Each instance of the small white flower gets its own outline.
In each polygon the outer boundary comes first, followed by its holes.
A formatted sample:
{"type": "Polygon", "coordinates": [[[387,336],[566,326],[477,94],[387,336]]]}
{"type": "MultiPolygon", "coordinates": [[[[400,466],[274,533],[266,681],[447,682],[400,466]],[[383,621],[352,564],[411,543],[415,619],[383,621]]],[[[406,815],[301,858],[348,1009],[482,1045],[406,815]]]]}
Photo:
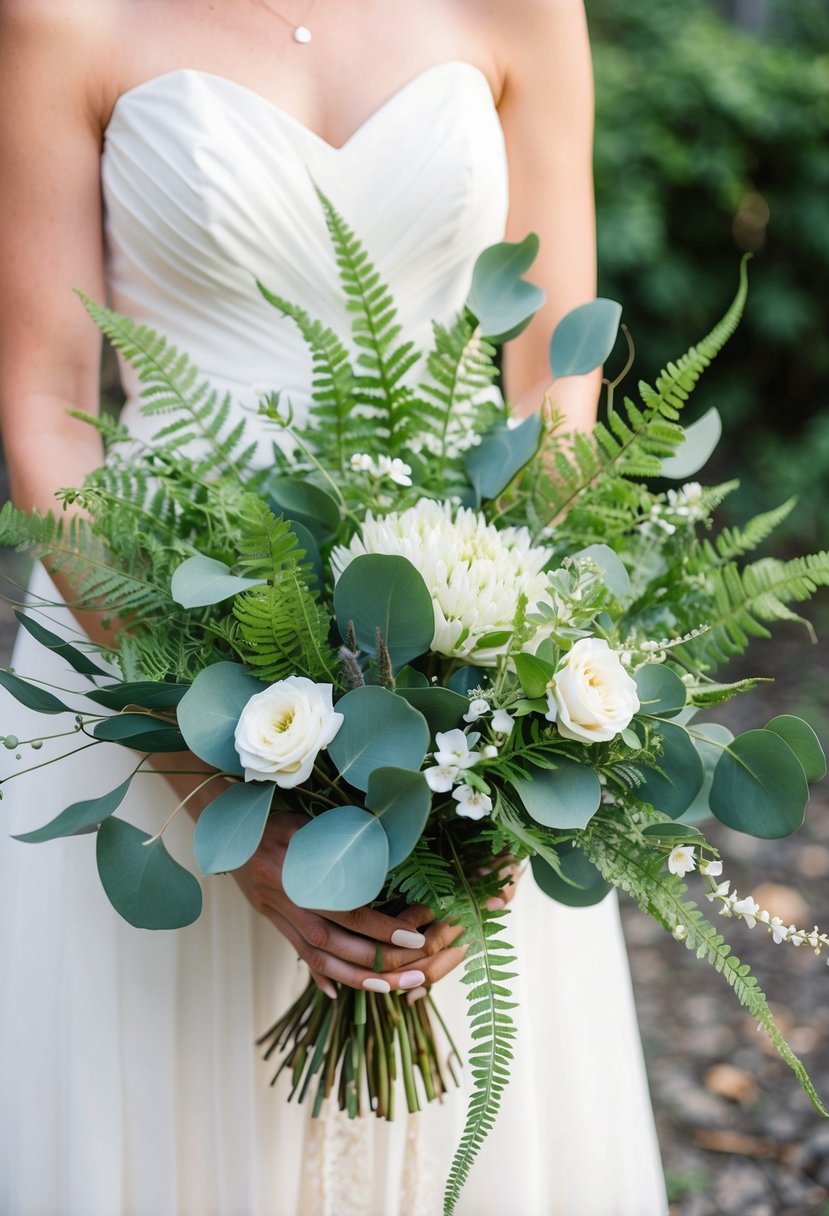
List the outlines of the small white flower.
{"type": "Polygon", "coordinates": [[[512,731],[514,723],[512,716],[505,709],[498,709],[493,714],[491,721],[492,729],[496,734],[508,736],[512,731]]]}
{"type": "Polygon", "coordinates": [[[758,913],[757,917],[757,921],[766,925],[770,925],[771,918],[770,914],[767,910],[763,909],[758,913]]]}
{"type": "Polygon", "coordinates": [[[399,458],[391,458],[382,454],[377,460],[377,472],[379,476],[388,478],[398,485],[409,488],[412,484],[412,468],[399,458]]]}
{"type": "Polygon", "coordinates": [[[480,752],[470,751],[468,738],[462,730],[457,728],[448,732],[437,732],[436,737],[437,749],[434,753],[434,758],[439,766],[455,766],[459,769],[471,768],[480,758],[480,752]]]}
{"type": "Polygon", "coordinates": [[[754,928],[760,907],[750,895],[741,899],[734,901],[732,906],[734,914],[744,919],[749,928],[754,928]]]}
{"type": "Polygon", "coordinates": [[[803,932],[798,930],[795,925],[789,925],[789,940],[794,946],[799,947],[805,939],[803,932]]]}
{"type": "Polygon", "coordinates": [[[712,860],[710,861],[702,861],[699,866],[699,873],[704,876],[718,877],[722,874],[723,868],[723,862],[712,860]]]}
{"type": "Polygon", "coordinates": [[[774,943],[779,944],[789,939],[789,930],[784,924],[780,918],[775,916],[771,919],[770,924],[774,943]]]}
{"type": "Polygon", "coordinates": [[[485,714],[489,712],[489,702],[482,698],[475,698],[470,703],[467,713],[463,715],[463,720],[469,723],[476,721],[485,714]]]}
{"type": "Polygon", "coordinates": [[[482,751],[482,755],[484,759],[493,759],[497,758],[499,754],[499,750],[495,745],[489,744],[484,747],[482,751]]]}
{"type": "Polygon", "coordinates": [[[458,778],[460,770],[456,764],[439,764],[424,770],[424,775],[428,785],[434,793],[445,793],[450,791],[458,778]]]}
{"type": "Polygon", "coordinates": [[[680,923],[677,923],[672,930],[672,935],[676,941],[683,941],[687,939],[688,933],[686,926],[680,923]]]}
{"type": "Polygon", "coordinates": [[[813,950],[817,950],[819,946],[819,937],[817,927],[813,931],[806,935],[806,940],[813,950]]]}
{"type": "Polygon", "coordinates": [[[491,798],[487,795],[466,785],[461,785],[454,791],[452,796],[458,802],[457,815],[479,821],[490,813],[493,805],[491,798]]]}
{"type": "Polygon", "coordinates": [[[670,872],[683,878],[687,873],[696,869],[695,851],[693,846],[683,845],[674,846],[668,858],[668,867],[670,872]]]}
{"type": "Polygon", "coordinates": [[[729,895],[730,887],[730,880],[726,880],[718,885],[715,891],[706,892],[706,898],[711,902],[721,897],[726,897],[729,895]]]}
{"type": "Polygon", "coordinates": [[[351,468],[358,472],[376,473],[376,468],[374,460],[370,455],[363,453],[356,453],[351,456],[350,461],[351,468]]]}

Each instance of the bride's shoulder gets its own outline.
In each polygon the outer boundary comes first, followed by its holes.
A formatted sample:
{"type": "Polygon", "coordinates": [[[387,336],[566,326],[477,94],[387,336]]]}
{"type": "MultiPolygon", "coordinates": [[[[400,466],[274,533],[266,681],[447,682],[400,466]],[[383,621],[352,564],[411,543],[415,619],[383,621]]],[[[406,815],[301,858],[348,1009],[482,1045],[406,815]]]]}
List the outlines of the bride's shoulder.
{"type": "Polygon", "coordinates": [[[584,42],[586,34],[585,0],[467,0],[477,27],[486,30],[495,58],[501,65],[505,77],[523,74],[526,70],[545,69],[548,73],[559,66],[562,59],[568,58],[574,45],[584,42]]]}

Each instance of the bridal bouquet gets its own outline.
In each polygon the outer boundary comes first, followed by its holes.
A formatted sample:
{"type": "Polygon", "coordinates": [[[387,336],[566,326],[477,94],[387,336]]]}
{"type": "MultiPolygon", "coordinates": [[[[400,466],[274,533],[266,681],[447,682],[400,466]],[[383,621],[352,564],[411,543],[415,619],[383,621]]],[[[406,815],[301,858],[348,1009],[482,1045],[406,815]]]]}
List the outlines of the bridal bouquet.
{"type": "MultiPolygon", "coordinates": [[[[584,907],[616,885],[723,977],[773,1040],[821,1113],[826,1113],[801,1064],[778,1032],[758,984],[688,894],[683,879],[697,870],[712,911],[764,925],[776,942],[828,946],[826,935],[778,921],[721,880],[722,864],[698,824],[709,815],[755,837],[778,838],[796,830],[825,761],[816,735],[803,720],[786,714],[736,737],[703,714],[757,682],[718,683],[714,670],[775,621],[799,619],[790,606],[829,582],[829,555],[739,563],[791,509],[792,502],[714,536],[711,516],[736,483],[705,487],[688,479],[706,462],[720,434],[716,410],[685,430],[678,422],[689,393],[739,321],[746,276],[726,317],[697,347],[619,406],[609,382],[606,419],[590,437],[564,435],[553,408],[556,378],[589,373],[608,359],[618,336],[619,306],[600,299],[565,316],[550,341],[553,387],[540,413],[515,426],[494,391],[496,347],[527,325],[542,297],[523,277],[535,255],[536,238],[485,250],[476,266],[467,305],[451,326],[434,325],[433,347],[424,357],[399,330],[393,301],[356,237],[325,198],[321,198],[354,327],[350,343],[263,286],[265,297],[302,332],[313,361],[313,407],[301,422],[277,392],[262,398],[261,411],[280,429],[270,469],[255,468],[243,423],[230,425],[230,407],[163,338],[87,301],[91,315],[144,379],[147,411],[161,420],[154,441],[140,445],[111,421],[89,419],[109,441],[107,464],[60,498],[81,510],[69,519],[25,516],[7,504],[0,516],[0,542],[29,547],[52,569],[67,570],[84,606],[105,608],[120,627],[107,667],[24,612],[20,623],[90,681],[83,706],[70,705],[23,673],[0,672],[0,682],[17,700],[46,715],[71,712],[84,746],[115,744],[146,757],[188,748],[209,767],[204,780],[217,793],[196,823],[193,852],[203,874],[233,870],[255,853],[269,816],[288,808],[308,816],[287,847],[284,890],[300,906],[331,912],[371,904],[394,913],[415,902],[462,926],[473,1047],[468,1121],[446,1187],[450,1213],[507,1085],[514,1033],[509,985],[514,965],[500,893],[504,858],[531,861],[533,878],[550,897],[584,907]]],[[[399,1075],[409,1111],[445,1092],[459,1060],[431,997],[411,1004],[378,979],[371,993],[342,988],[334,1002],[313,984],[262,1039],[301,1101],[334,1098],[350,1113],[392,1118],[399,1075]]],[[[20,839],[33,843],[96,830],[98,870],[110,901],[133,925],[178,928],[200,915],[200,884],[164,850],[163,829],[151,839],[115,814],[131,782],[71,807],[20,839]]],[[[8,734],[7,748],[39,747],[8,734]]]]}

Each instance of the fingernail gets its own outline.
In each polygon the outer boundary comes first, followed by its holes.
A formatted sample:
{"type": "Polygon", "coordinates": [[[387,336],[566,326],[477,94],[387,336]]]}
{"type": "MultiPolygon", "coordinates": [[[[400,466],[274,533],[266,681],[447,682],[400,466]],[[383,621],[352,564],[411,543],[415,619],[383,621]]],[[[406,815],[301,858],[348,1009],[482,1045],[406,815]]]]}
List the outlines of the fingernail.
{"type": "Polygon", "coordinates": [[[386,981],[376,977],[368,977],[362,983],[362,988],[367,991],[388,994],[391,990],[391,985],[386,981]]]}
{"type": "Polygon", "coordinates": [[[407,1004],[412,1005],[418,1000],[421,999],[427,995],[427,989],[423,985],[408,992],[406,996],[407,1004]]]}
{"type": "Polygon", "coordinates": [[[406,930],[402,929],[398,929],[392,934],[391,941],[395,946],[411,949],[418,949],[423,947],[426,941],[425,936],[419,932],[406,930]]]}
{"type": "Polygon", "coordinates": [[[423,985],[425,981],[425,976],[423,972],[419,970],[414,970],[401,974],[398,982],[401,989],[406,990],[418,987],[423,985]]]}
{"type": "Polygon", "coordinates": [[[486,901],[486,908],[492,912],[502,910],[506,907],[506,903],[503,899],[496,897],[492,897],[486,901]]]}
{"type": "Polygon", "coordinates": [[[323,979],[317,981],[318,987],[320,987],[325,994],[332,1000],[337,1000],[337,991],[333,984],[328,981],[323,979]]]}

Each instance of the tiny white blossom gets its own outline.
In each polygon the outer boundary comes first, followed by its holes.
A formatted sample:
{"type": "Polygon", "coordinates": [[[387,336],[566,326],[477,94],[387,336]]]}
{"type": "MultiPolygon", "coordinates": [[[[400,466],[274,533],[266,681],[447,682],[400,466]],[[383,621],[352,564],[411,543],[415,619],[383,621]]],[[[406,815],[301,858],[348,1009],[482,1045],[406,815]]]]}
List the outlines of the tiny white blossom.
{"type": "Polygon", "coordinates": [[[480,758],[480,753],[469,749],[469,740],[463,731],[457,728],[448,732],[438,732],[435,737],[438,747],[434,754],[434,758],[438,765],[453,765],[460,769],[471,768],[480,758]]]}
{"type": "Polygon", "coordinates": [[[475,698],[470,703],[467,713],[463,715],[463,720],[469,723],[476,721],[485,714],[489,712],[489,702],[482,698],[475,698]]]}
{"type": "Polygon", "coordinates": [[[813,950],[817,950],[819,945],[819,937],[817,927],[813,931],[806,935],[806,939],[813,950]]]}
{"type": "Polygon", "coordinates": [[[672,935],[676,941],[683,941],[687,939],[688,933],[686,926],[680,923],[677,923],[672,930],[672,935]]]}
{"type": "Polygon", "coordinates": [[[450,791],[458,778],[460,770],[456,764],[438,764],[425,770],[424,775],[428,785],[433,792],[440,793],[445,793],[450,791]]]}
{"type": "Polygon", "coordinates": [[[377,460],[377,472],[379,476],[388,478],[398,485],[408,487],[412,485],[412,467],[398,458],[391,458],[382,454],[377,460]]]}
{"type": "Polygon", "coordinates": [[[686,873],[693,871],[696,867],[695,852],[694,846],[678,845],[673,848],[668,858],[668,867],[670,872],[683,878],[686,873]]]}
{"type": "Polygon", "coordinates": [[[798,930],[795,925],[789,925],[789,940],[794,946],[799,947],[803,943],[805,936],[802,931],[798,930]]]}
{"type": "Polygon", "coordinates": [[[789,930],[784,924],[780,918],[775,916],[771,918],[770,925],[774,943],[779,944],[789,939],[789,930]]]}
{"type": "Polygon", "coordinates": [[[376,473],[376,468],[374,460],[370,455],[363,453],[356,453],[351,456],[350,461],[351,468],[356,471],[372,473],[376,473]]]}
{"type": "Polygon", "coordinates": [[[499,749],[494,745],[490,744],[485,746],[482,751],[482,755],[484,759],[495,759],[499,754],[499,749]]]}
{"type": "Polygon", "coordinates": [[[730,887],[730,880],[726,880],[717,886],[716,891],[706,892],[706,898],[711,902],[720,897],[726,897],[729,895],[730,887]]]}
{"type": "Polygon", "coordinates": [[[513,728],[514,722],[512,717],[505,709],[499,709],[494,712],[491,721],[492,729],[497,734],[509,736],[513,728]]]}
{"type": "Polygon", "coordinates": [[[705,876],[718,877],[722,874],[723,868],[723,862],[712,860],[700,862],[699,873],[705,876]]]}
{"type": "Polygon", "coordinates": [[[754,928],[760,908],[752,896],[748,896],[733,902],[732,908],[734,914],[744,919],[749,928],[754,928]]]}
{"type": "Polygon", "coordinates": [[[487,795],[466,785],[460,785],[453,793],[453,798],[458,802],[457,815],[475,820],[482,819],[490,813],[493,805],[491,798],[487,795]]]}

